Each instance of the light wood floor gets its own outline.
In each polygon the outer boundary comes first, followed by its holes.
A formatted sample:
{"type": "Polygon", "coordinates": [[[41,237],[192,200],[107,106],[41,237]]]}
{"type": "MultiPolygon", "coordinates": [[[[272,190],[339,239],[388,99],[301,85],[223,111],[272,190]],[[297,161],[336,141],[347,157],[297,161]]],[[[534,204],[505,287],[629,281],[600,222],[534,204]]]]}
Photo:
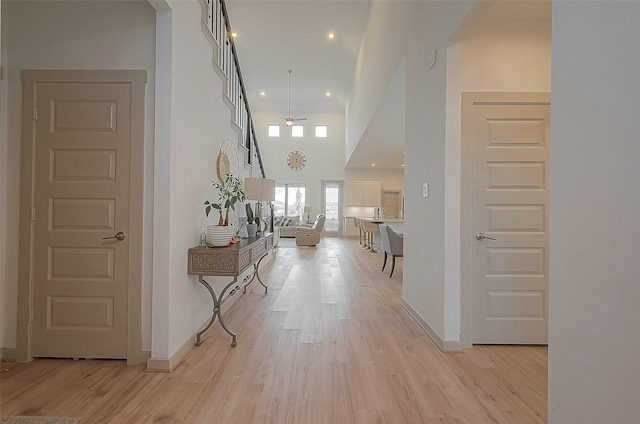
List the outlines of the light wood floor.
{"type": "Polygon", "coordinates": [[[512,424],[545,423],[547,403],[547,349],[543,347],[477,346],[460,353],[441,353],[400,305],[403,263],[399,258],[393,279],[381,272],[382,254],[363,251],[353,239],[325,238],[317,248],[296,248],[293,240],[281,240],[276,261],[263,275],[271,290],[265,296],[257,283],[231,306],[225,316],[230,327],[239,333],[237,348],[230,348],[230,339],[216,323],[205,337],[203,345],[194,348],[171,374],[146,373],[142,366],[127,366],[119,361],[37,360],[27,364],[2,363],[0,415],[41,415],[82,417],[81,423],[232,423],[282,423],[301,424],[324,423],[400,423],[459,424],[505,423],[512,424]]]}

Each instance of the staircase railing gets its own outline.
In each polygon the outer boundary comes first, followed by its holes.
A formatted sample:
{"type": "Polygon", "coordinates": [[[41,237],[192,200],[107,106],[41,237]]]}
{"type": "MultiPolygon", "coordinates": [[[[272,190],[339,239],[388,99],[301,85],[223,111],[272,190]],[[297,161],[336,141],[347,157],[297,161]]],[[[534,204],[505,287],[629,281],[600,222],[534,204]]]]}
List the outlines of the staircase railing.
{"type": "Polygon", "coordinates": [[[214,48],[214,61],[216,70],[226,82],[223,93],[225,101],[232,109],[232,123],[241,136],[241,145],[245,150],[247,163],[254,166],[254,154],[257,159],[260,176],[266,177],[265,171],[254,126],[236,49],[232,35],[232,29],[224,0],[204,0],[203,27],[205,34],[214,48]]]}

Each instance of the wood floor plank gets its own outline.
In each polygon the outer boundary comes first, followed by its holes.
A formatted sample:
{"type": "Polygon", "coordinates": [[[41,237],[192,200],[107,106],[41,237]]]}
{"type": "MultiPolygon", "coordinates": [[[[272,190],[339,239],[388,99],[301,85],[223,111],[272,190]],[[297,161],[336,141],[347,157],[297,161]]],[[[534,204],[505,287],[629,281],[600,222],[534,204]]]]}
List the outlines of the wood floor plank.
{"type": "Polygon", "coordinates": [[[270,287],[267,295],[257,283],[225,310],[226,323],[238,334],[238,347],[230,348],[228,335],[216,324],[205,336],[203,345],[192,349],[172,374],[147,373],[142,366],[127,366],[122,361],[40,359],[27,364],[3,363],[0,379],[0,415],[64,415],[82,418],[81,423],[143,424],[148,423],[205,424],[214,423],[373,424],[538,424],[546,422],[547,394],[547,347],[523,346],[475,346],[460,353],[442,353],[401,305],[403,260],[397,262],[393,278],[380,270],[383,256],[360,248],[356,239],[326,238],[316,247],[296,247],[294,240],[282,239],[273,264],[263,271],[263,279],[270,287]]]}

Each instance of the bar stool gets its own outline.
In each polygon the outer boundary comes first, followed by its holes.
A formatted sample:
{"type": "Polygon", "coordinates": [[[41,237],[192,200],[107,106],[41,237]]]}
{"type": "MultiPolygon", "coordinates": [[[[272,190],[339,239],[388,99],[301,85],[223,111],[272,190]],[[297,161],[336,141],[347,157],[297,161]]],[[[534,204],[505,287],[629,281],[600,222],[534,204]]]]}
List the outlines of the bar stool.
{"type": "Polygon", "coordinates": [[[364,238],[362,247],[368,250],[369,248],[370,230],[368,224],[366,220],[362,218],[360,218],[360,224],[362,229],[363,227],[363,232],[364,238]]]}
{"type": "Polygon", "coordinates": [[[362,247],[366,247],[367,237],[366,229],[365,224],[362,218],[358,217],[357,219],[359,230],[360,228],[360,236],[361,234],[360,241],[360,246],[362,247]]]}
{"type": "Polygon", "coordinates": [[[376,252],[375,248],[374,247],[374,233],[379,233],[380,232],[378,223],[374,223],[367,221],[363,220],[364,224],[365,224],[365,228],[368,234],[368,248],[369,252],[376,252]]]}
{"type": "Polygon", "coordinates": [[[362,229],[360,225],[359,218],[357,217],[352,217],[354,225],[359,231],[359,245],[362,245],[362,233],[363,235],[362,229]]]}

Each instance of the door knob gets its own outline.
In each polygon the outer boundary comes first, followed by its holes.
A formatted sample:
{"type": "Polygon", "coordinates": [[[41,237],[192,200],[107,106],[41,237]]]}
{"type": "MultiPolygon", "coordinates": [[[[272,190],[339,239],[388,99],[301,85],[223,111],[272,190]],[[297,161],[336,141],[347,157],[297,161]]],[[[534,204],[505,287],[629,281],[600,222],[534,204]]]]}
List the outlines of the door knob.
{"type": "Polygon", "coordinates": [[[492,240],[496,240],[495,238],[489,237],[484,235],[484,233],[477,233],[475,236],[476,239],[480,241],[486,239],[492,240]]]}
{"type": "Polygon", "coordinates": [[[115,239],[119,241],[121,241],[125,240],[126,236],[124,232],[117,232],[114,236],[101,238],[104,240],[111,239],[115,239]]]}

